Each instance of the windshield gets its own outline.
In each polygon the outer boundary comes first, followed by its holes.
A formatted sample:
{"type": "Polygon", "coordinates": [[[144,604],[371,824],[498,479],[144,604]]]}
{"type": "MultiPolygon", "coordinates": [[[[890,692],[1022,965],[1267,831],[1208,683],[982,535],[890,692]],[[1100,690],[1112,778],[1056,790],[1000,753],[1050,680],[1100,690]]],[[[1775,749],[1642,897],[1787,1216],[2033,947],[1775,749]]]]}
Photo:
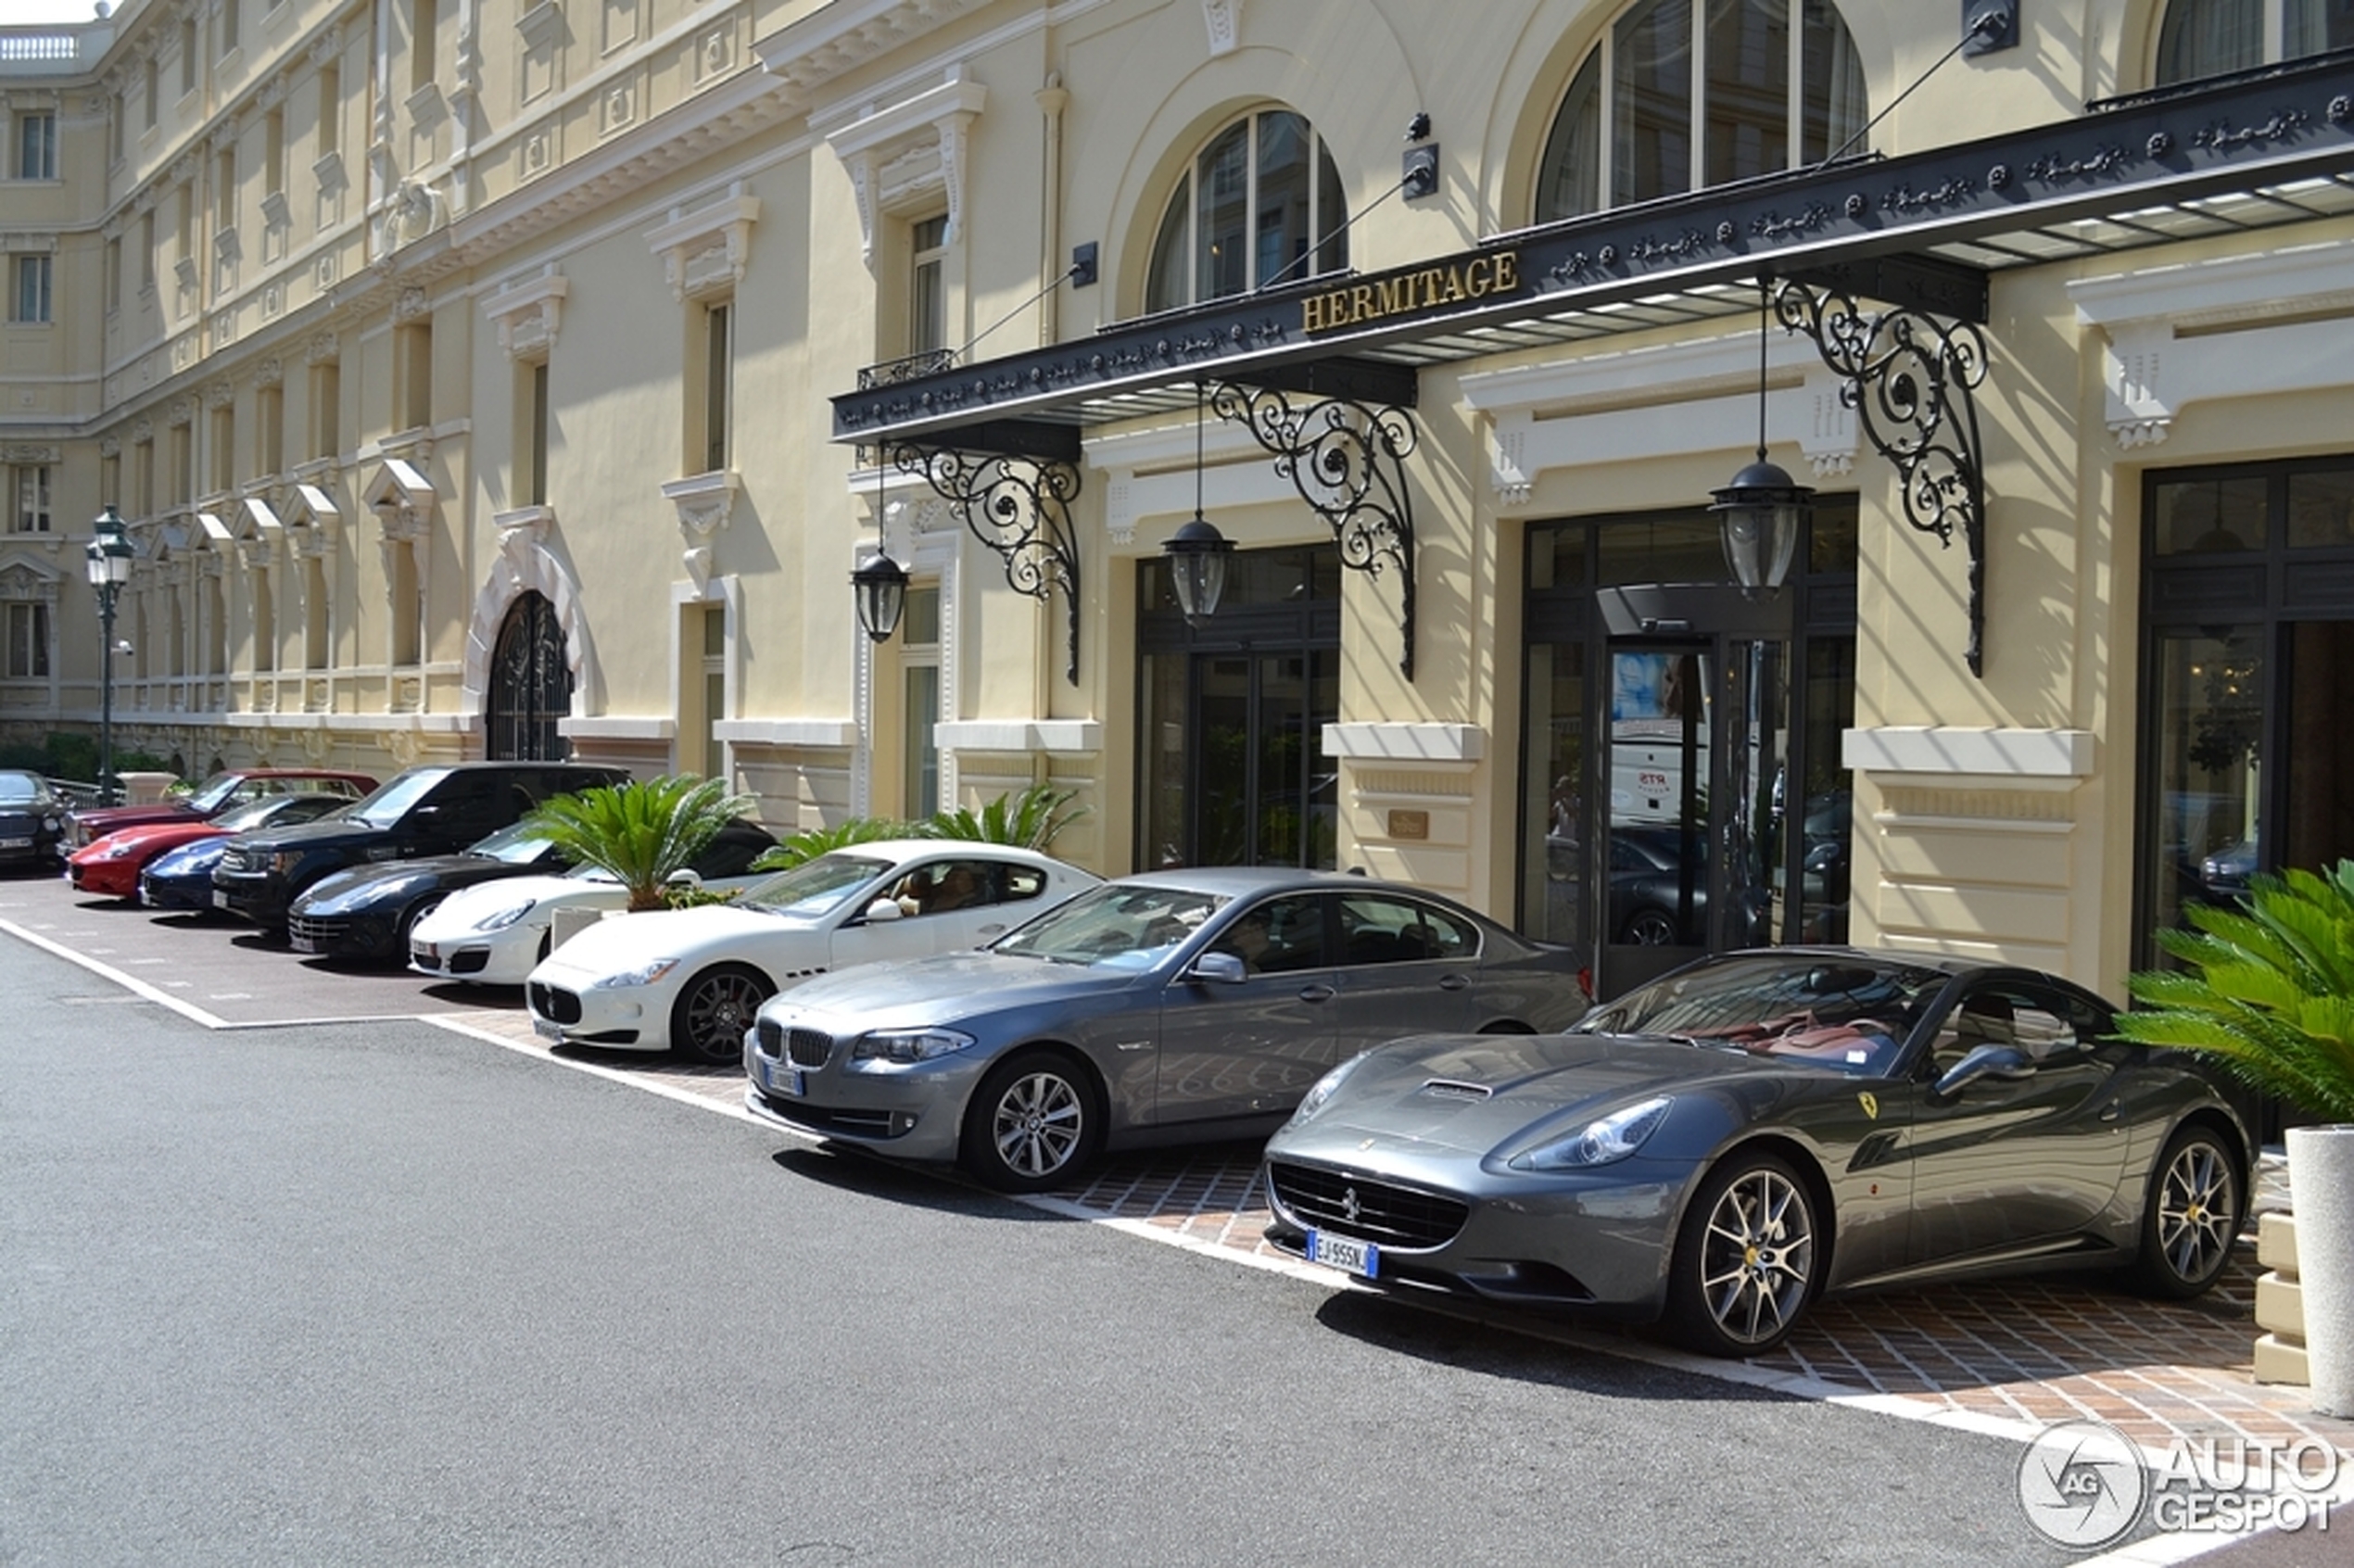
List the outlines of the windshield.
{"type": "Polygon", "coordinates": [[[849,902],[854,894],[892,866],[890,860],[837,853],[818,857],[753,886],[735,901],[737,904],[786,917],[815,920],[829,915],[849,902]]]}
{"type": "Polygon", "coordinates": [[[1930,1000],[1951,978],[1942,970],[1856,956],[1829,959],[1800,954],[1767,953],[1712,961],[1677,972],[1590,1011],[1570,1032],[1658,1035],[1702,1044],[1763,1053],[1863,1074],[1887,1071],[1930,1000]]]}
{"type": "Polygon", "coordinates": [[[1033,919],[998,942],[992,951],[1077,966],[1147,969],[1192,935],[1226,900],[1221,896],[1177,887],[1108,884],[1096,888],[1033,919]]]}
{"type": "Polygon", "coordinates": [[[208,815],[217,811],[232,798],[243,779],[243,775],[233,773],[221,773],[210,777],[187,796],[186,803],[200,815],[208,815]]]}
{"type": "Polygon", "coordinates": [[[409,810],[441,782],[449,771],[445,768],[426,767],[402,773],[377,789],[348,812],[346,819],[371,827],[386,828],[397,825],[409,810]]]}
{"type": "Polygon", "coordinates": [[[11,803],[25,803],[39,800],[43,791],[38,780],[27,775],[15,774],[11,775],[0,775],[0,801],[11,803]]]}
{"type": "Polygon", "coordinates": [[[285,801],[291,797],[272,797],[238,805],[212,818],[210,826],[226,832],[234,833],[254,829],[264,826],[285,810],[285,801]]]}
{"type": "Polygon", "coordinates": [[[497,830],[468,846],[465,852],[468,855],[491,858],[507,864],[522,865],[534,863],[541,857],[551,841],[544,834],[529,830],[519,823],[497,830]]]}

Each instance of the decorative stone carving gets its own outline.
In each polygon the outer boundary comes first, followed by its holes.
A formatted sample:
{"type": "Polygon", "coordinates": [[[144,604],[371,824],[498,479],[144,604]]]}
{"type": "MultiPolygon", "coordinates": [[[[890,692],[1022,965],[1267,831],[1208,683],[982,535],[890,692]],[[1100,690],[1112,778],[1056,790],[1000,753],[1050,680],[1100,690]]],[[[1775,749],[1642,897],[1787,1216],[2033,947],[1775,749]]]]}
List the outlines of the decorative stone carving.
{"type": "Polygon", "coordinates": [[[692,211],[673,208],[667,221],[647,234],[648,245],[662,259],[675,297],[683,298],[732,286],[741,279],[748,260],[750,232],[762,214],[761,198],[745,194],[743,181],[732,182],[727,197],[692,211]]]}
{"type": "Polygon", "coordinates": [[[947,209],[946,237],[952,241],[959,234],[964,199],[964,151],[970,126],[985,107],[987,93],[983,84],[967,80],[959,67],[952,69],[943,82],[887,108],[868,105],[856,117],[826,132],[827,139],[851,178],[862,229],[862,254],[870,272],[874,266],[875,227],[882,212],[944,202],[947,209]]]}
{"type": "Polygon", "coordinates": [[[694,542],[707,542],[715,533],[726,528],[731,520],[732,505],[740,485],[738,474],[733,470],[719,470],[666,483],[661,487],[663,495],[675,506],[680,525],[694,542]]]}
{"type": "Polygon", "coordinates": [[[234,405],[235,395],[235,383],[224,377],[207,384],[202,392],[205,407],[209,410],[217,410],[234,405]]]}
{"type": "Polygon", "coordinates": [[[568,280],[558,272],[554,263],[547,263],[536,278],[505,284],[485,303],[485,311],[497,324],[500,347],[517,358],[542,358],[552,347],[560,327],[562,303],[568,294],[568,280]]]}
{"type": "Polygon", "coordinates": [[[12,443],[0,448],[0,465],[54,464],[62,462],[62,447],[53,443],[12,443]]]}
{"type": "Polygon", "coordinates": [[[306,362],[312,365],[333,362],[339,359],[339,341],[336,334],[330,332],[314,335],[306,346],[306,362]]]}
{"type": "Polygon", "coordinates": [[[1244,0],[1203,0],[1204,18],[1208,29],[1209,52],[1212,57],[1224,56],[1238,47],[1244,0]]]}
{"type": "Polygon", "coordinates": [[[171,401],[165,409],[165,416],[169,426],[176,428],[191,425],[197,407],[194,397],[182,397],[171,401]]]}

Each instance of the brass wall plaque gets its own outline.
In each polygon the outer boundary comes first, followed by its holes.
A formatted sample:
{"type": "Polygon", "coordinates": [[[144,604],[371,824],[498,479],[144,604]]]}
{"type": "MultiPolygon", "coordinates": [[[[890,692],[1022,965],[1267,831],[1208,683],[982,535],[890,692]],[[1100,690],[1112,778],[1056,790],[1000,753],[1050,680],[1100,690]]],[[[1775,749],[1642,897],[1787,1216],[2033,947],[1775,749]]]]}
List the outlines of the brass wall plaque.
{"type": "Polygon", "coordinates": [[[1430,814],[1424,810],[1393,809],[1387,812],[1387,835],[1394,840],[1422,841],[1429,840],[1430,814]]]}

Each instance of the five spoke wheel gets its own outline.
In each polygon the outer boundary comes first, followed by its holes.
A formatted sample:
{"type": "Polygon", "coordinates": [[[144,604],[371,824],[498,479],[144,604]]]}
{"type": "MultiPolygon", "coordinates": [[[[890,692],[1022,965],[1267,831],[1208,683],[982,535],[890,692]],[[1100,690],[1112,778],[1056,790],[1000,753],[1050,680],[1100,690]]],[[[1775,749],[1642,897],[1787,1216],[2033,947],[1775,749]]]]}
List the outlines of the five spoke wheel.
{"type": "Polygon", "coordinates": [[[1753,1356],[1770,1349],[1791,1332],[1815,1283],[1818,1231],[1812,1200],[1798,1175],[1778,1157],[1733,1159],[1711,1174],[1694,1197],[1677,1251],[1668,1310],[1680,1336],[1693,1347],[1716,1356],[1753,1356]]]}

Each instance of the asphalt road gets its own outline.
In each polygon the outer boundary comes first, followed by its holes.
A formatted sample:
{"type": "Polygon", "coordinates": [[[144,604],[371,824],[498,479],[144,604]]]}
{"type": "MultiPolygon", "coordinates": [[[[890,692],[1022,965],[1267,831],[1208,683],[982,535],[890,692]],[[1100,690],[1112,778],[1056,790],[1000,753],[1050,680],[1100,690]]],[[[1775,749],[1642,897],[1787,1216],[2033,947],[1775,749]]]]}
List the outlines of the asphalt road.
{"type": "Polygon", "coordinates": [[[1439,1562],[2005,1563],[2067,1561],[2031,1534],[2015,1503],[2016,1445],[1535,1340],[1186,1252],[850,1157],[414,1020],[214,1031],[23,942],[0,937],[9,1005],[0,1073],[0,1563],[1165,1563],[1439,1562]]]}

